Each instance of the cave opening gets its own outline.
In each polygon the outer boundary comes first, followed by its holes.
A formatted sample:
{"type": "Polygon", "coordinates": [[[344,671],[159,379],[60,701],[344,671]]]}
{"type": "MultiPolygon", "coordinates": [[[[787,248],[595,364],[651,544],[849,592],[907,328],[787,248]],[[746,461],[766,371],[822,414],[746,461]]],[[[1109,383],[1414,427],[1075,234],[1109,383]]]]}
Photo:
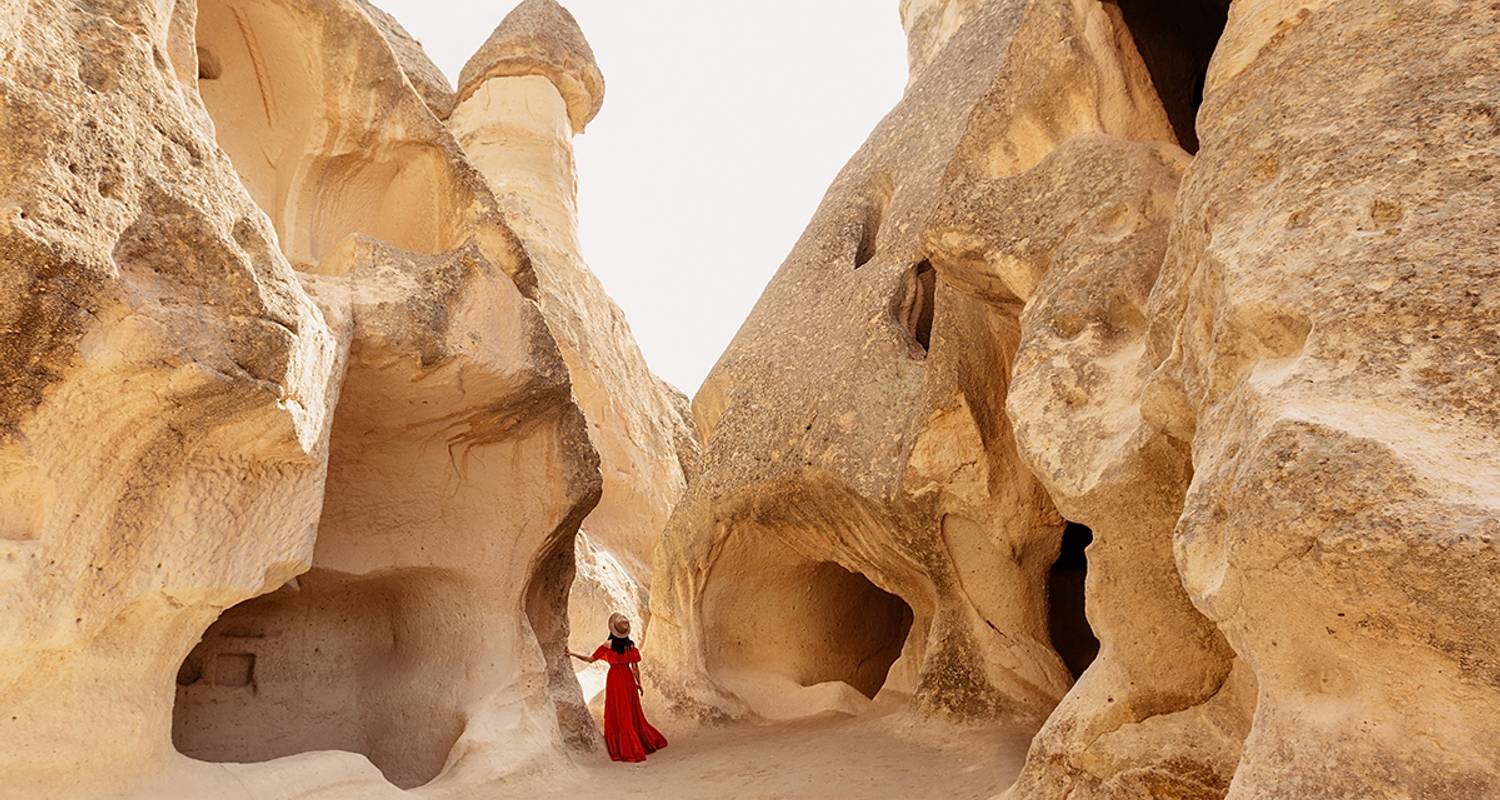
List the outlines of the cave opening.
{"type": "Polygon", "coordinates": [[[1226,25],[1230,0],[1187,0],[1183,2],[1165,3],[1155,0],[1104,0],[1108,4],[1116,6],[1143,60],[1181,146],[1189,153],[1196,153],[1199,145],[1196,129],[1196,114],[1202,102],[1208,65],[1226,25]]]}
{"type": "Polygon", "coordinates": [[[731,536],[716,570],[733,571],[733,576],[707,582],[703,611],[707,636],[716,643],[709,653],[709,671],[756,707],[797,697],[798,688],[823,687],[842,682],[871,700],[883,689],[906,645],[915,619],[911,607],[901,598],[876,586],[868,577],[831,561],[810,560],[771,537],[755,540],[745,536],[731,536]]]}
{"type": "Polygon", "coordinates": [[[178,752],[207,762],[260,762],[311,751],[336,750],[365,754],[391,783],[405,789],[425,784],[439,774],[466,721],[447,671],[466,648],[437,622],[467,613],[469,588],[441,570],[409,569],[364,578],[316,568],[274,591],[226,609],[184,660],[178,673],[171,737],[178,752]]]}
{"type": "Polygon", "coordinates": [[[935,314],[937,274],[930,262],[926,258],[908,270],[897,315],[908,334],[913,345],[913,357],[924,359],[931,346],[931,337],[935,314]]]}
{"type": "Polygon", "coordinates": [[[218,80],[222,75],[223,69],[216,55],[211,51],[203,47],[197,47],[196,53],[198,64],[198,80],[203,81],[218,80]]]}
{"type": "Polygon", "coordinates": [[[1049,573],[1048,588],[1048,627],[1053,646],[1076,681],[1098,655],[1100,644],[1088,621],[1085,611],[1085,586],[1087,571],[1087,558],[1086,549],[1092,542],[1092,531],[1080,523],[1067,522],[1063,534],[1060,552],[1049,573]]]}
{"type": "Polygon", "coordinates": [[[856,252],[854,266],[856,270],[863,266],[875,257],[875,241],[878,234],[879,219],[872,220],[867,219],[862,229],[861,237],[856,252]]]}
{"type": "Polygon", "coordinates": [[[884,685],[892,666],[900,656],[913,622],[913,610],[900,598],[877,587],[862,574],[850,571],[833,562],[818,562],[808,573],[809,582],[804,589],[809,597],[819,601],[809,609],[808,630],[828,642],[831,658],[809,658],[804,661],[798,680],[804,687],[833,680],[846,683],[872,699],[884,685]]]}

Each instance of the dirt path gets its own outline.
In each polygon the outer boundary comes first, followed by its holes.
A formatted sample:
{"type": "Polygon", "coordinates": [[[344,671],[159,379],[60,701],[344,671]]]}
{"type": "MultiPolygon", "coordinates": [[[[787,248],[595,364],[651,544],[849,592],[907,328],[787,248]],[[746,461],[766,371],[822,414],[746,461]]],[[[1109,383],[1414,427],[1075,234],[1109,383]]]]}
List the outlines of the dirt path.
{"type": "Polygon", "coordinates": [[[689,731],[663,726],[671,745],[640,765],[614,764],[605,758],[582,765],[566,776],[545,781],[507,783],[503,796],[532,798],[561,797],[660,798],[666,800],[777,800],[841,798],[916,800],[920,798],[992,798],[1008,786],[1019,772],[1032,731],[986,727],[957,727],[917,719],[900,712],[859,718],[821,717],[790,723],[689,731]]]}

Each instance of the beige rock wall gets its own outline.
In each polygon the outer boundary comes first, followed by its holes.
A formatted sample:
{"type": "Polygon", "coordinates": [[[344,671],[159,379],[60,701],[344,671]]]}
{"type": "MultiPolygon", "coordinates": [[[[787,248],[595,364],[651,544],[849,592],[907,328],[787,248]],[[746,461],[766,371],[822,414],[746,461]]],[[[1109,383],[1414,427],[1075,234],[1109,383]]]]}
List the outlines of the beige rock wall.
{"type": "Polygon", "coordinates": [[[195,3],[32,4],[0,18],[5,173],[3,394],[0,398],[0,651],[0,692],[9,714],[0,731],[0,773],[13,797],[289,798],[330,791],[380,798],[425,782],[432,797],[460,795],[507,772],[556,764],[565,748],[588,755],[598,737],[563,652],[577,528],[600,497],[599,462],[557,341],[560,322],[543,315],[532,260],[485,181],[438,118],[442,93],[419,80],[420,55],[388,20],[356,0],[205,0],[195,3]]]}
{"type": "Polygon", "coordinates": [[[979,718],[1051,711],[1008,798],[1470,798],[1496,793],[1494,647],[1497,504],[1495,371],[1500,361],[1500,313],[1481,287],[1493,271],[1497,11],[1481,3],[1236,2],[1219,39],[1224,2],[1192,3],[1175,35],[1157,9],[1137,2],[910,2],[902,3],[913,71],[906,96],[839,176],[813,221],[693,403],[707,445],[702,478],[689,489],[657,551],[652,640],[665,662],[651,674],[680,710],[701,718],[859,710],[872,689],[915,691],[916,709],[979,718]],[[1086,609],[1101,652],[1055,708],[1045,686],[1065,686],[1037,618],[1060,586],[1041,579],[1063,519],[1090,526],[1086,609]],[[1201,111],[1193,87],[1211,49],[1201,111]]]}
{"type": "Polygon", "coordinates": [[[596,756],[596,731],[563,650],[571,615],[589,624],[616,607],[650,619],[648,679],[676,712],[703,719],[863,712],[876,694],[949,719],[1040,725],[1012,800],[1478,798],[1500,794],[1500,641],[1489,622],[1500,614],[1500,307],[1492,297],[1500,222],[1500,11],[1476,2],[1236,0],[1195,108],[1192,91],[1221,0],[1193,4],[1178,39],[1153,4],[1086,0],[906,0],[912,76],[905,96],[844,171],[691,407],[653,377],[578,251],[571,140],[600,108],[603,82],[576,24],[551,0],[524,2],[473,60],[454,94],[395,22],[361,0],[122,0],[104,5],[38,0],[0,8],[0,784],[14,798],[400,798],[408,786],[436,799],[492,792],[506,775],[596,756]],[[1072,588],[1080,555],[1059,545],[1091,530],[1083,598],[1072,588]]]}
{"type": "Polygon", "coordinates": [[[1123,565],[1105,537],[1091,550],[1090,615],[1106,644],[1102,655],[1048,722],[1011,797],[1361,798],[1379,796],[1462,798],[1492,795],[1498,775],[1490,746],[1500,704],[1483,676],[1493,669],[1493,635],[1472,625],[1494,613],[1494,404],[1483,399],[1500,352],[1497,313],[1470,287],[1486,275],[1494,195],[1477,188],[1499,164],[1483,143],[1489,117],[1440,110],[1493,106],[1494,80],[1457,77],[1493,74],[1496,13],[1461,4],[1235,4],[1211,66],[1196,133],[1203,141],[1170,216],[1164,264],[1148,301],[1138,280],[1125,316],[1109,308],[1106,275],[1048,275],[1027,311],[1010,410],[1026,447],[1062,509],[1092,523],[1099,499],[1130,512],[1133,548],[1123,565]],[[1175,586],[1156,585],[1150,595],[1121,596],[1118,570],[1175,578],[1204,619],[1186,611],[1175,586]],[[1149,648],[1111,646],[1111,619],[1125,612],[1150,621],[1149,648]],[[1169,524],[1176,575],[1156,571],[1169,524]],[[1423,55],[1438,40],[1466,42],[1435,59],[1423,55]]]}
{"type": "Polygon", "coordinates": [[[940,276],[1002,310],[1019,314],[1020,335],[1005,399],[1021,456],[1065,518],[1090,526],[1086,587],[1087,615],[1101,651],[1036,737],[1026,769],[1010,796],[1019,798],[1156,796],[1221,797],[1233,773],[1253,703],[1253,683],[1245,669],[1234,673],[1233,653],[1213,624],[1192,606],[1172,558],[1171,537],[1193,469],[1188,451],[1142,419],[1139,397],[1155,363],[1146,353],[1148,298],[1162,264],[1179,183],[1190,158],[1176,145],[1168,111],[1154,98],[1155,78],[1137,54],[1128,20],[1115,6],[1037,2],[1011,47],[1031,58],[1035,79],[1015,83],[988,126],[973,126],[976,142],[951,167],[942,199],[927,221],[923,240],[940,276]],[[1075,57],[1051,55],[1073,49],[1075,57]]]}
{"type": "Polygon", "coordinates": [[[427,783],[451,764],[446,783],[546,752],[547,737],[516,737],[517,731],[546,725],[549,695],[564,714],[564,733],[587,747],[593,729],[566,671],[550,677],[542,650],[562,647],[574,531],[597,493],[595,465],[578,411],[568,400],[566,374],[539,313],[474,246],[427,258],[363,237],[351,241],[307,283],[322,304],[353,321],[350,361],[332,434],[328,484],[311,570],[276,592],[225,612],[180,672],[173,740],[183,754],[209,761],[261,761],[311,750],[346,750],[366,755],[392,783],[406,788],[427,783]],[[227,665],[244,665],[231,680],[220,674],[227,665]]]}
{"type": "Polygon", "coordinates": [[[310,2],[202,4],[197,46],[223,64],[223,73],[198,85],[220,131],[221,142],[281,229],[283,246],[303,258],[309,290],[329,308],[346,308],[353,322],[348,396],[335,423],[329,488],[312,569],[297,597],[275,597],[230,612],[201,648],[207,657],[237,628],[266,629],[263,659],[289,666],[254,698],[259,727],[239,723],[226,741],[223,722],[257,718],[239,699],[191,682],[180,693],[176,739],[184,753],[216,761],[256,760],[312,749],[348,749],[365,755],[396,785],[462,786],[547,757],[560,742],[591,751],[595,732],[562,651],[575,530],[598,498],[597,456],[588,441],[552,331],[531,298],[536,280],[530,259],[483,180],[410,83],[387,80],[409,66],[360,7],[310,2]],[[319,701],[297,707],[274,700],[311,695],[319,701]]]}
{"type": "Polygon", "coordinates": [[[11,796],[84,796],[105,784],[130,781],[171,757],[172,674],[219,609],[280,585],[305,567],[312,554],[327,457],[327,439],[342,365],[335,335],[274,244],[275,235],[215,143],[194,97],[179,84],[170,34],[177,19],[152,4],[123,4],[110,16],[68,2],[10,5],[0,21],[0,160],[0,219],[0,549],[0,773],[11,796]]]}
{"type": "MultiPolygon", "coordinates": [[[[870,664],[891,667],[889,689],[914,693],[916,707],[961,719],[1042,720],[1072,681],[1049,636],[1049,569],[1057,558],[1064,519],[1017,451],[1016,430],[1005,412],[1009,378],[1022,331],[1018,317],[1045,270],[1047,249],[1061,246],[1092,192],[1153,205],[1147,212],[1163,219],[1182,165],[1172,148],[1131,142],[1172,139],[1135,52],[1121,47],[1122,30],[1100,4],[1081,3],[906,3],[902,13],[913,42],[913,73],[905,96],[837,179],[806,232],[695,399],[695,414],[708,442],[702,478],[690,488],[658,550],[653,602],[653,647],[667,652],[659,680],[683,710],[701,716],[774,713],[804,692],[803,712],[859,706],[857,697],[817,684],[839,681],[872,696],[887,678],[864,674],[870,664]],[[1004,211],[1038,227],[1033,253],[987,270],[983,262],[989,217],[1004,211]],[[1048,164],[1013,191],[1026,211],[987,208],[993,190],[974,183],[1027,174],[1063,142],[1083,133],[1093,136],[1059,165],[1048,164]],[[850,632],[848,646],[821,647],[837,630],[850,632]],[[877,586],[885,600],[863,599],[877,586]],[[931,222],[937,206],[949,219],[931,222]],[[873,643],[882,659],[860,649],[873,643]]],[[[1104,268],[1129,266],[1130,252],[1104,268]]]]}
{"type": "Polygon", "coordinates": [[[1186,588],[1197,606],[1216,624],[1259,682],[1254,721],[1229,798],[1485,797],[1500,792],[1499,640],[1489,622],[1500,610],[1500,460],[1497,455],[1500,306],[1484,287],[1496,277],[1497,198],[1500,12],[1487,3],[1236,3],[1209,73],[1199,129],[1203,145],[1184,183],[1152,318],[1151,347],[1164,358],[1144,396],[1151,423],[1191,445],[1195,471],[1176,530],[1174,551],[1186,588]]]}

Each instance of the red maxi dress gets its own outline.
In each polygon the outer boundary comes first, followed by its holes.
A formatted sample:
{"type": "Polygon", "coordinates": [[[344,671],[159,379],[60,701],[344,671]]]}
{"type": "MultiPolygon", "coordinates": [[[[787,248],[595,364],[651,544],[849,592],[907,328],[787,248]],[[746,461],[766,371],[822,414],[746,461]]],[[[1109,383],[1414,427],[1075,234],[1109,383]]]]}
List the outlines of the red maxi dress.
{"type": "Polygon", "coordinates": [[[641,657],[637,648],[631,647],[624,653],[616,653],[607,645],[602,645],[592,654],[595,659],[606,661],[610,666],[607,674],[604,719],[604,737],[610,757],[613,761],[643,762],[648,754],[666,747],[668,743],[664,736],[646,721],[633,674],[629,665],[640,661],[641,657]]]}

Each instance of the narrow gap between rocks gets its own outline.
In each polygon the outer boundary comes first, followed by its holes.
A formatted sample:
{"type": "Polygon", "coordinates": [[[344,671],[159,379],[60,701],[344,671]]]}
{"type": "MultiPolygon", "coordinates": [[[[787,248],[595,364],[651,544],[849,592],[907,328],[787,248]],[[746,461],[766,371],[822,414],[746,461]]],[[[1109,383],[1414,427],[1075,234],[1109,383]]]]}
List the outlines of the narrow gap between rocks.
{"type": "Polygon", "coordinates": [[[1048,627],[1053,646],[1075,679],[1081,676],[1099,653],[1100,644],[1089,623],[1085,613],[1085,584],[1087,572],[1087,560],[1086,549],[1092,541],[1092,532],[1088,527],[1068,521],[1064,530],[1061,550],[1049,573],[1048,596],[1048,627]]]}
{"type": "Polygon", "coordinates": [[[937,274],[929,261],[925,259],[909,270],[904,285],[898,316],[908,334],[913,345],[913,357],[924,358],[930,349],[935,312],[937,274]]]}
{"type": "Polygon", "coordinates": [[[1183,0],[1166,4],[1158,0],[1104,0],[1108,4],[1117,6],[1145,64],[1182,147],[1189,153],[1196,153],[1199,145],[1196,129],[1196,114],[1202,102],[1208,65],[1227,22],[1229,0],[1183,0]]]}

